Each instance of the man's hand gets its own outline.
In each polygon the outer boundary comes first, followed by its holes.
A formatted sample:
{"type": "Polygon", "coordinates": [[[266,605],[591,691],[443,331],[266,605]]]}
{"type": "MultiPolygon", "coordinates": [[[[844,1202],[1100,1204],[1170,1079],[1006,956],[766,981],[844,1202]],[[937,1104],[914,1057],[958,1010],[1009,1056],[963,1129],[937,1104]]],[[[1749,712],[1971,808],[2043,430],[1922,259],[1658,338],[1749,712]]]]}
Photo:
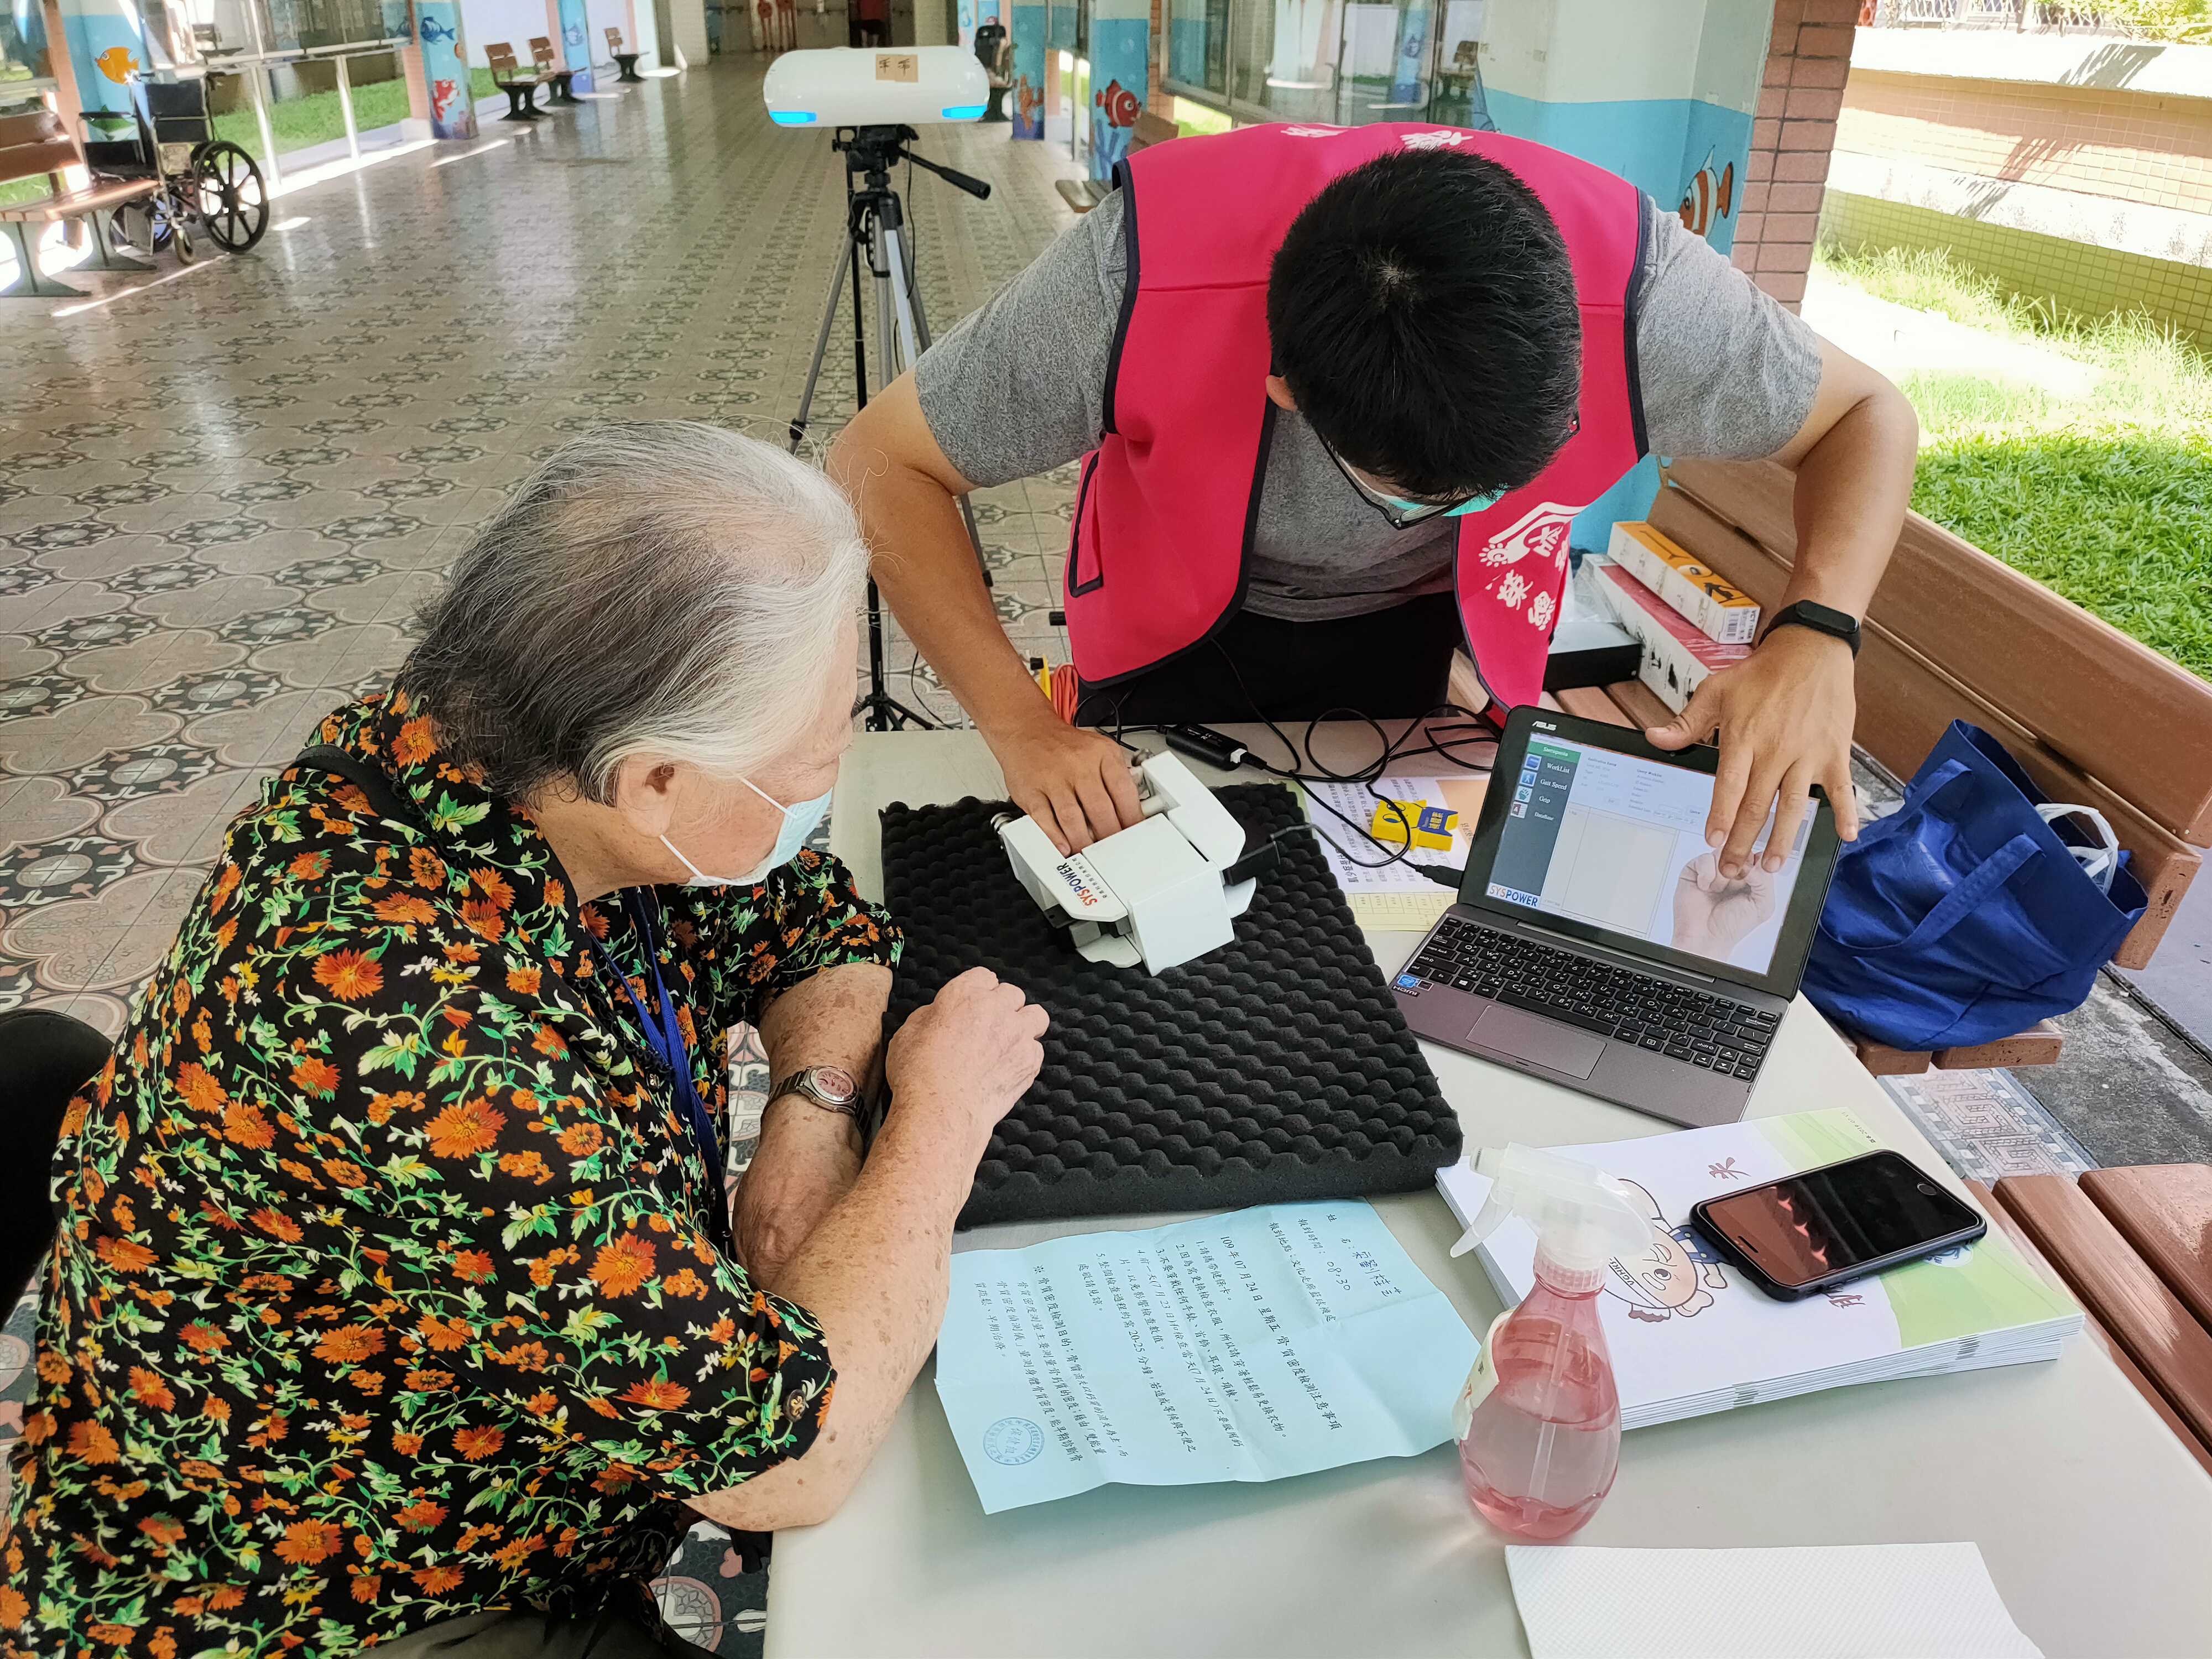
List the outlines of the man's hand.
{"type": "Polygon", "coordinates": [[[1706,839],[1718,852],[1718,870],[1730,878],[1741,878],[1752,863],[1752,851],[1771,808],[1777,816],[1764,860],[1769,872],[1781,869],[1808,807],[1810,787],[1817,784],[1826,792],[1843,840],[1856,838],[1858,817],[1850,768],[1855,706],[1852,654],[1846,642],[1803,627],[1778,628],[1741,665],[1708,678],[1675,721],[1645,733],[1661,749],[1679,750],[1717,734],[1721,753],[1706,839]]]}
{"type": "Polygon", "coordinates": [[[930,1004],[909,1017],[886,1048],[885,1073],[893,1095],[893,1115],[919,1113],[945,1118],[948,1132],[973,1142],[969,1167],[979,1161],[992,1129],[1020,1097],[1041,1070],[1043,1055],[1040,1040],[1049,1022],[1044,1008],[1029,1002],[1018,987],[1001,981],[988,969],[976,966],[946,983],[930,1004]]]}
{"type": "Polygon", "coordinates": [[[1680,873],[1673,903],[1674,948],[1724,960],[1748,934],[1774,915],[1773,877],[1766,869],[1753,865],[1738,879],[1721,873],[1715,854],[1708,852],[1689,861],[1680,873]]]}
{"type": "Polygon", "coordinates": [[[757,1284],[773,1283],[818,1224],[850,1189],[862,1166],[859,1124],[851,1117],[826,1110],[802,1098],[787,1095],[768,1103],[754,1159],[739,1184],[733,1231],[738,1256],[757,1284]]]}
{"type": "Polygon", "coordinates": [[[1140,821],[1140,806],[1127,750],[1103,732],[1068,726],[1047,709],[1042,715],[984,732],[1005,775],[1012,801],[1036,821],[1064,855],[1140,821]]]}

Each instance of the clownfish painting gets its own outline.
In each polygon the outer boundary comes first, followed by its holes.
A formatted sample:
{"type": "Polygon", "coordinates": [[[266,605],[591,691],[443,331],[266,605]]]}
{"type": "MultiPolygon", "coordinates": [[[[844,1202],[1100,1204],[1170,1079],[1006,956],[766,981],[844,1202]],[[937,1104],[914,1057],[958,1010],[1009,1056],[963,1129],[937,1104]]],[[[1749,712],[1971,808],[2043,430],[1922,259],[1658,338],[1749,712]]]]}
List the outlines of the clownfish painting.
{"type": "Polygon", "coordinates": [[[1113,80],[1094,95],[1094,100],[1109,126],[1119,128],[1133,127],[1142,106],[1137,95],[1121,86],[1117,80],[1113,80]]]}
{"type": "Polygon", "coordinates": [[[109,48],[93,60],[104,76],[118,84],[125,84],[137,66],[135,58],[128,48],[118,46],[109,48]]]}
{"type": "Polygon", "coordinates": [[[1691,179],[1678,209],[1678,216],[1686,228],[1701,236],[1708,235],[1715,222],[1730,214],[1733,200],[1734,166],[1732,161],[1717,174],[1711,151],[1704,165],[1691,179]]]}

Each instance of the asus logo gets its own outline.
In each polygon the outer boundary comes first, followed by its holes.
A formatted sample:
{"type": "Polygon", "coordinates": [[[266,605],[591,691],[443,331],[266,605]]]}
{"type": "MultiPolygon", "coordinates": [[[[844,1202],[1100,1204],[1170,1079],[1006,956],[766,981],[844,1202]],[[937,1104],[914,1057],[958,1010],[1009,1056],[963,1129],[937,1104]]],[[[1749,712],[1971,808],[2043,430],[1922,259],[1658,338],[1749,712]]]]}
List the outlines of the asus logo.
{"type": "Polygon", "coordinates": [[[1535,720],[1531,723],[1537,729],[1547,731],[1554,731],[1558,729],[1555,724],[1540,720],[1535,720]]]}

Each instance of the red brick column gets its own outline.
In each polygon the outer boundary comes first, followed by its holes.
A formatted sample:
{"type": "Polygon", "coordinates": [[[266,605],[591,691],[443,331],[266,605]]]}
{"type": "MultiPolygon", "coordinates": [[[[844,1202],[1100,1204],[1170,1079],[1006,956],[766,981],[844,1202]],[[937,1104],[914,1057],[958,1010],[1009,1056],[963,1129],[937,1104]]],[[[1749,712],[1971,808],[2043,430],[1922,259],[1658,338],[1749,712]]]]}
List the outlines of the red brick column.
{"type": "Polygon", "coordinates": [[[1754,120],[1747,179],[1732,256],[1737,267],[1753,274],[1760,287],[1795,310],[1804,293],[1851,52],[1860,0],[1775,0],[1772,33],[1754,120]]]}

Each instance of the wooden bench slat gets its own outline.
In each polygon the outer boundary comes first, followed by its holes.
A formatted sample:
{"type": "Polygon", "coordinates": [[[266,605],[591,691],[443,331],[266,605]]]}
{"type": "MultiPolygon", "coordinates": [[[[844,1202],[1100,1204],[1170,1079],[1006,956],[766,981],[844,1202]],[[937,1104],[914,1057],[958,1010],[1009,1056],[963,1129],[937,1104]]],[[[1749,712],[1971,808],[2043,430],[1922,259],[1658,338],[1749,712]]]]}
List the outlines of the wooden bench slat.
{"type": "Polygon", "coordinates": [[[40,200],[0,207],[0,222],[44,223],[104,210],[156,194],[160,185],[151,179],[98,185],[40,200]]]}
{"type": "Polygon", "coordinates": [[[1646,729],[1671,723],[1673,713],[1651,689],[1638,679],[1613,683],[1605,688],[1607,695],[1628,718],[1631,724],[1646,729]]]}
{"type": "MultiPolygon", "coordinates": [[[[2015,722],[2085,774],[2100,778],[2184,841],[2212,842],[2212,685],[1921,514],[1909,514],[1869,620],[1942,667],[1953,679],[2010,713],[2015,722]]],[[[1794,473],[1777,464],[1685,459],[1673,463],[1668,474],[1681,487],[1788,562],[1795,558],[1794,473]]]]}
{"type": "MultiPolygon", "coordinates": [[[[1869,629],[1864,638],[1857,680],[1859,743],[1889,770],[1905,777],[1917,769],[1953,719],[1965,719],[1993,732],[2047,797],[2094,807],[2105,814],[2131,858],[2130,869],[2149,896],[2148,908],[2114,958],[2119,967],[2146,966],[2203,861],[2199,852],[2105,784],[2084,775],[2041,745],[2012,719],[1882,629],[1869,629]]],[[[1653,523],[1766,608],[1777,605],[1788,580],[1788,568],[1773,554],[1678,488],[1663,488],[1650,515],[1653,523]]]]}
{"type": "Polygon", "coordinates": [[[2059,1059],[2064,1044],[2062,1033],[2047,1019],[2016,1035],[1984,1044],[1935,1051],[1931,1060],[1936,1069],[1948,1070],[2002,1068],[2052,1064],[2059,1059]]]}
{"type": "Polygon", "coordinates": [[[1561,708],[1571,714],[1623,726],[1632,726],[1632,722],[1604,690],[1595,686],[1562,690],[1553,694],[1561,708]]]}
{"type": "Polygon", "coordinates": [[[2212,1331],[2212,1169],[2200,1164],[2129,1167],[2089,1171],[2081,1177],[2081,1188],[2203,1326],[2212,1331]]]}
{"type": "Polygon", "coordinates": [[[1873,1077],[1918,1075],[1929,1070],[1933,1056],[1927,1052],[1899,1049],[1844,1030],[1840,1034],[1851,1044],[1862,1065],[1873,1077]]]}
{"type": "MultiPolygon", "coordinates": [[[[2197,1437],[2151,1381],[2091,1310],[2085,1310],[2085,1331],[2202,1466],[2212,1475],[2212,1446],[2197,1437]]],[[[1997,1194],[1978,1182],[1965,1182],[1993,1224],[2002,1228],[2032,1265],[2054,1282],[2063,1285],[2065,1280],[2037,1246],[2033,1237],[1997,1194]]]]}
{"type": "Polygon", "coordinates": [[[2200,1442],[2212,1446],[2212,1338],[2073,1182],[2057,1175],[2004,1177],[1995,1191],[2072,1289],[2154,1383],[2200,1442]]]}

